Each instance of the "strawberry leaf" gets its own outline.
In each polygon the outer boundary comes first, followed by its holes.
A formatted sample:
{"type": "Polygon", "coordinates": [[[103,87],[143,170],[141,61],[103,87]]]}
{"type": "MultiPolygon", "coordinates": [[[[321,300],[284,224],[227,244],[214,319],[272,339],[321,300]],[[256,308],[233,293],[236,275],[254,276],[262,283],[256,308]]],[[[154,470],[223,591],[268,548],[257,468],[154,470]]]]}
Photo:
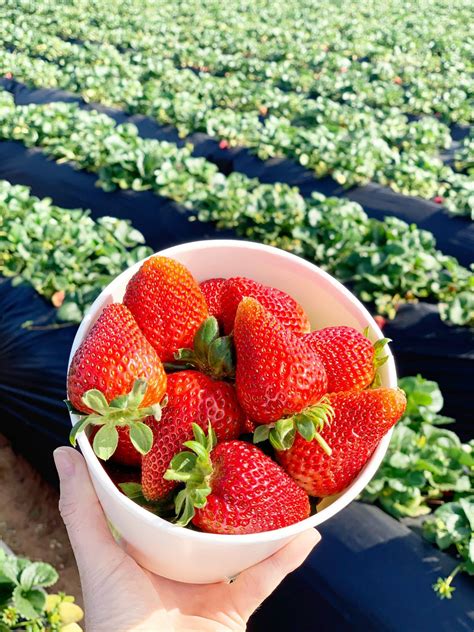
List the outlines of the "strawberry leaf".
{"type": "Polygon", "coordinates": [[[129,402],[129,396],[128,394],[124,394],[116,397],[111,401],[109,405],[111,408],[124,409],[128,406],[129,402]]]}
{"type": "Polygon", "coordinates": [[[91,389],[85,393],[82,397],[82,401],[84,405],[96,412],[103,415],[106,414],[109,408],[108,402],[102,392],[96,389],[91,389]]]}
{"type": "Polygon", "coordinates": [[[174,456],[171,461],[169,469],[165,472],[164,477],[167,480],[185,481],[189,480],[191,474],[196,467],[197,455],[187,451],[184,451],[174,456]]]}
{"type": "Polygon", "coordinates": [[[20,576],[20,584],[23,589],[28,590],[34,587],[50,587],[58,581],[59,577],[55,569],[49,564],[41,562],[33,562],[26,567],[22,572],[20,576]]]}
{"type": "Polygon", "coordinates": [[[128,395],[128,407],[134,409],[138,408],[142,402],[144,398],[147,388],[147,384],[146,380],[141,379],[137,379],[134,383],[132,390],[128,395]]]}
{"type": "Polygon", "coordinates": [[[116,427],[110,424],[106,424],[101,427],[95,436],[93,442],[93,450],[98,457],[103,460],[107,460],[112,456],[116,449],[118,444],[118,433],[116,427]]]}
{"type": "MultiPolygon", "coordinates": [[[[178,350],[174,353],[174,357],[176,361],[182,361],[177,364],[177,368],[183,369],[183,364],[188,362],[192,366],[195,360],[196,356],[195,352],[191,349],[183,348],[178,350]]],[[[171,368],[174,367],[174,363],[166,363],[166,366],[171,368]]]]}
{"type": "Polygon", "coordinates": [[[175,516],[173,511],[174,505],[172,498],[169,496],[159,501],[149,501],[144,497],[141,484],[133,482],[119,483],[119,488],[129,499],[153,513],[170,520],[175,516]]]}
{"type": "Polygon", "coordinates": [[[233,343],[230,336],[224,336],[213,341],[208,350],[208,364],[213,368],[217,375],[231,377],[235,374],[235,367],[233,347],[233,343]]]}
{"type": "Polygon", "coordinates": [[[313,422],[307,418],[297,420],[296,424],[296,428],[300,435],[307,441],[312,441],[315,436],[315,426],[313,422]]]}
{"type": "Polygon", "coordinates": [[[72,446],[76,447],[76,439],[78,434],[85,430],[85,429],[90,423],[88,416],[75,423],[72,428],[69,435],[69,439],[72,446]]]}
{"type": "Polygon", "coordinates": [[[212,342],[218,338],[219,334],[219,328],[218,323],[215,317],[209,317],[201,325],[195,335],[194,340],[194,351],[198,359],[202,362],[207,362],[209,348],[212,342]]]}
{"type": "Polygon", "coordinates": [[[42,591],[35,589],[29,590],[25,590],[20,586],[16,586],[13,592],[12,601],[13,606],[19,613],[23,617],[27,619],[36,619],[40,615],[45,603],[45,595],[42,591]]]}
{"type": "Polygon", "coordinates": [[[202,445],[206,446],[207,444],[207,438],[205,433],[200,426],[196,424],[196,426],[193,430],[194,436],[196,441],[202,445]]]}
{"type": "Polygon", "coordinates": [[[268,424],[260,425],[255,429],[253,436],[253,442],[258,443],[262,442],[268,439],[272,426],[268,424]]]}
{"type": "Polygon", "coordinates": [[[177,495],[175,503],[175,507],[177,516],[176,524],[180,526],[186,526],[191,521],[195,514],[195,507],[192,499],[190,495],[186,493],[188,491],[185,489],[180,491],[177,495]]]}
{"type": "Polygon", "coordinates": [[[153,443],[153,433],[150,427],[142,422],[136,422],[130,426],[129,433],[132,444],[140,454],[145,455],[151,450],[153,443]]]}
{"type": "Polygon", "coordinates": [[[142,486],[140,483],[130,482],[126,482],[124,483],[120,483],[119,486],[122,491],[128,498],[132,500],[141,499],[143,496],[142,486]]]}
{"type": "Polygon", "coordinates": [[[271,429],[269,436],[270,442],[275,449],[280,450],[288,450],[293,444],[296,432],[295,424],[292,418],[283,419],[276,422],[275,427],[271,429]]]}

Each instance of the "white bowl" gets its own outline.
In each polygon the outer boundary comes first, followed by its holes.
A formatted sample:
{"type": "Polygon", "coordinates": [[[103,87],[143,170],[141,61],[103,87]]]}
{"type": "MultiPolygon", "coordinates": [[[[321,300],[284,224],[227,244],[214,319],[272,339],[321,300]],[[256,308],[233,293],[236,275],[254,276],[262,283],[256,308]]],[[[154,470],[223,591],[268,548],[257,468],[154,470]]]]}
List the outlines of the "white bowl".
{"type": "MultiPolygon", "coordinates": [[[[130,500],[118,490],[95,455],[86,436],[82,434],[78,440],[99,499],[107,517],[127,549],[142,566],[159,575],[183,582],[210,583],[230,578],[274,553],[303,531],[321,524],[333,516],[354,500],[375,474],[387,450],[391,431],[381,441],[368,462],[352,484],[339,494],[326,498],[319,504],[317,513],[296,524],[269,532],[247,535],[218,535],[203,533],[178,527],[147,511],[130,500]]],[[[175,259],[186,265],[198,281],[213,277],[245,276],[286,291],[302,304],[310,318],[313,329],[334,325],[349,325],[361,330],[369,325],[373,339],[383,337],[379,328],[364,306],[341,284],[322,270],[301,258],[272,247],[236,240],[220,240],[189,243],[163,250],[159,254],[175,259]]],[[[105,288],[87,313],[75,337],[69,361],[106,304],[121,301],[128,281],[143,263],[139,262],[121,274],[105,288]]],[[[381,369],[382,385],[396,388],[397,379],[393,357],[388,349],[389,360],[381,369]]],[[[73,424],[78,419],[72,415],[73,424]]]]}

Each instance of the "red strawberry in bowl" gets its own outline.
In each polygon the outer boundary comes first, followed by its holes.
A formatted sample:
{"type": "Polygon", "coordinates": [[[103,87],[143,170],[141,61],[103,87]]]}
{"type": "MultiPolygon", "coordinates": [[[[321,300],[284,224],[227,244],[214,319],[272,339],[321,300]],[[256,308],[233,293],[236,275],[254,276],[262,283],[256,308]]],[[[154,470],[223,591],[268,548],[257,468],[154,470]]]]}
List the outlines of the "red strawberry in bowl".
{"type": "Polygon", "coordinates": [[[384,364],[389,356],[383,354],[383,348],[389,340],[385,338],[379,340],[374,344],[362,333],[351,327],[345,326],[329,327],[306,334],[303,338],[318,354],[325,368],[328,381],[328,391],[333,392],[353,390],[363,390],[373,383],[376,377],[377,369],[384,364]]]}
{"type": "Polygon", "coordinates": [[[324,367],[318,355],[304,340],[285,327],[255,299],[245,297],[239,305],[235,321],[234,336],[237,360],[236,377],[236,388],[239,400],[246,414],[257,424],[263,424],[267,428],[257,429],[256,441],[269,437],[275,447],[288,446],[295,429],[304,432],[305,424],[314,427],[319,426],[331,412],[322,399],[327,390],[327,379],[324,367]]]}
{"type": "Polygon", "coordinates": [[[167,405],[163,410],[161,421],[151,424],[154,436],[153,447],[142,460],[142,487],[145,498],[153,501],[162,499],[176,486],[175,482],[162,479],[172,459],[182,448],[184,443],[193,437],[192,424],[196,423],[204,429],[211,423],[219,441],[236,438],[241,434],[245,416],[238,402],[234,387],[230,383],[215,380],[205,374],[192,370],[186,370],[168,375],[167,405]]]}
{"type": "Polygon", "coordinates": [[[155,256],[145,261],[139,270],[128,282],[123,301],[130,310],[145,336],[152,345],[163,362],[173,360],[174,354],[178,349],[191,346],[197,329],[208,316],[208,310],[205,298],[194,278],[184,265],[167,257],[155,256]]]}
{"type": "Polygon", "coordinates": [[[186,483],[186,487],[178,493],[175,502],[178,515],[178,524],[184,526],[191,521],[197,527],[206,532],[222,534],[247,534],[273,530],[293,524],[308,517],[310,512],[309,497],[284,471],[279,465],[255,446],[239,440],[226,441],[216,445],[215,435],[210,425],[208,437],[199,426],[193,424],[194,439],[184,444],[190,451],[181,452],[174,457],[164,477],[169,481],[186,483]]]}
{"type": "Polygon", "coordinates": [[[90,424],[100,426],[94,437],[93,447],[100,458],[107,459],[119,448],[119,453],[130,452],[130,442],[141,454],[151,447],[152,433],[141,421],[150,416],[160,417],[161,412],[159,404],[165,395],[167,379],[162,363],[156,353],[139,328],[128,308],[122,304],[112,304],[105,307],[98,319],[74,355],[69,369],[67,383],[70,409],[82,417],[71,432],[71,439],[74,444],[76,435],[90,424]]]}
{"type": "Polygon", "coordinates": [[[291,296],[281,290],[267,286],[245,277],[235,277],[226,280],[222,285],[221,294],[221,317],[226,335],[231,333],[233,329],[238,306],[244,297],[254,298],[284,326],[296,333],[305,333],[310,331],[310,324],[308,318],[303,309],[291,296]]]}
{"type": "Polygon", "coordinates": [[[222,278],[212,278],[204,281],[199,284],[200,289],[204,296],[208,307],[209,315],[216,318],[220,325],[222,325],[222,307],[221,303],[222,297],[222,290],[226,279],[222,278]]]}
{"type": "Polygon", "coordinates": [[[287,450],[277,451],[277,460],[291,477],[311,496],[322,497],[338,493],[348,486],[366,463],[382,438],[404,413],[406,405],[406,397],[401,389],[379,388],[357,392],[353,391],[329,394],[328,398],[334,412],[334,416],[330,424],[326,424],[320,431],[321,436],[331,447],[331,455],[326,454],[317,441],[307,441],[301,435],[296,435],[293,445],[287,450]]]}

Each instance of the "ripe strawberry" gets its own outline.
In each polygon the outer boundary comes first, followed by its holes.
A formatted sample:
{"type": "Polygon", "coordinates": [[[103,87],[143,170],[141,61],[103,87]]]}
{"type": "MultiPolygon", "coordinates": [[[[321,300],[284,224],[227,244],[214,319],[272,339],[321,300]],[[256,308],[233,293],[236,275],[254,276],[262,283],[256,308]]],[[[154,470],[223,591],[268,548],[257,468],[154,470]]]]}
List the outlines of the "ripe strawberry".
{"type": "Polygon", "coordinates": [[[239,305],[235,321],[234,336],[237,358],[236,381],[236,389],[241,406],[250,418],[259,424],[268,424],[302,411],[318,402],[327,390],[327,380],[324,368],[317,354],[304,340],[287,329],[254,298],[244,298],[239,305]]]}
{"type": "Polygon", "coordinates": [[[179,517],[178,524],[183,526],[192,521],[195,526],[206,532],[225,534],[247,534],[278,529],[295,523],[308,517],[310,512],[308,495],[286,474],[282,468],[255,446],[239,440],[226,441],[215,446],[215,436],[211,428],[207,438],[200,426],[193,424],[194,440],[186,442],[185,446],[194,451],[180,453],[173,460],[165,476],[167,480],[185,482],[187,487],[178,493],[175,503],[179,517]]]}
{"type": "Polygon", "coordinates": [[[278,319],[284,327],[289,329],[296,333],[306,333],[310,331],[310,324],[308,318],[303,309],[293,298],[281,290],[267,286],[244,277],[235,277],[226,280],[222,287],[221,302],[221,312],[224,331],[227,335],[233,330],[237,309],[243,297],[250,297],[258,300],[261,305],[278,319]]]}
{"type": "Polygon", "coordinates": [[[307,441],[301,436],[297,435],[291,448],[276,453],[277,460],[291,477],[311,496],[322,497],[338,493],[348,486],[361,470],[382,438],[404,413],[406,405],[406,397],[401,389],[380,388],[371,390],[334,393],[327,396],[335,413],[331,424],[326,424],[321,431],[321,437],[331,446],[332,452],[329,456],[315,440],[307,441]]]}
{"type": "Polygon", "coordinates": [[[382,356],[381,352],[388,339],[379,340],[374,344],[364,335],[352,327],[342,326],[329,327],[306,334],[303,338],[318,354],[324,366],[328,380],[328,392],[334,392],[356,390],[363,390],[373,382],[378,368],[387,360],[389,356],[382,356]]]}
{"type": "Polygon", "coordinates": [[[157,500],[164,498],[177,484],[162,478],[174,456],[181,450],[184,442],[193,438],[192,423],[196,423],[206,429],[209,422],[213,425],[219,441],[237,438],[241,432],[244,419],[244,414],[238,403],[234,387],[230,384],[222,381],[216,381],[200,372],[192,370],[186,370],[168,375],[168,404],[163,410],[162,419],[157,423],[151,423],[154,436],[153,448],[142,460],[142,486],[144,496],[149,500],[157,500]]]}
{"type": "Polygon", "coordinates": [[[179,348],[191,346],[196,331],[208,315],[208,311],[205,298],[191,274],[181,263],[165,257],[155,256],[146,261],[128,283],[123,301],[133,314],[140,328],[154,348],[163,362],[173,360],[174,354],[179,348]]]}
{"type": "Polygon", "coordinates": [[[200,283],[199,286],[206,300],[210,317],[214,316],[220,324],[222,324],[221,315],[221,297],[223,284],[227,280],[223,278],[211,278],[200,283]]]}
{"type": "Polygon", "coordinates": [[[128,308],[121,304],[111,304],[106,307],[89,333],[75,353],[68,372],[68,405],[71,411],[83,417],[71,431],[71,442],[75,445],[75,436],[90,424],[101,426],[94,437],[94,448],[98,456],[106,460],[113,454],[118,444],[119,437],[126,434],[118,429],[129,430],[124,427],[130,427],[132,444],[142,453],[150,447],[153,433],[140,421],[149,416],[160,416],[160,402],[165,394],[167,379],[162,363],[153,348],[138,327],[128,308]]]}
{"type": "Polygon", "coordinates": [[[245,419],[243,423],[242,433],[245,434],[253,434],[257,427],[257,424],[248,417],[245,417],[245,419]]]}

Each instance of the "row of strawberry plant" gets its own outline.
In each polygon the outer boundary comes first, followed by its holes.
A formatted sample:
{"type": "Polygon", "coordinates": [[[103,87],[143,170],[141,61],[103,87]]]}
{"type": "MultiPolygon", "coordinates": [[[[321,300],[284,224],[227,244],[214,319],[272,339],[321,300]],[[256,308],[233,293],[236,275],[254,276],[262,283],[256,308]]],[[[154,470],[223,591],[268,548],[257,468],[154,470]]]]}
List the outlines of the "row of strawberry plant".
{"type": "Polygon", "coordinates": [[[452,548],[461,560],[448,577],[437,581],[434,588],[441,597],[450,598],[454,589],[452,582],[457,573],[463,571],[474,576],[474,439],[464,445],[454,431],[440,427],[455,421],[439,414],[443,406],[443,399],[437,384],[418,376],[402,378],[399,383],[407,395],[407,408],[404,416],[395,427],[388,451],[379,471],[363,492],[362,499],[368,502],[378,502],[384,510],[397,518],[428,516],[423,525],[423,535],[443,550],[452,548]]]}
{"type": "Polygon", "coordinates": [[[0,94],[0,137],[7,140],[21,140],[25,145],[42,147],[45,153],[61,161],[68,161],[99,175],[99,185],[108,191],[117,188],[139,190],[148,189],[177,201],[192,211],[198,220],[215,222],[220,227],[234,229],[238,235],[279,246],[316,262],[344,282],[348,282],[365,302],[375,302],[379,311],[394,316],[397,305],[407,301],[427,298],[439,302],[443,318],[462,324],[474,322],[471,288],[474,280],[471,274],[454,259],[438,252],[432,234],[393,218],[386,218],[384,222],[369,219],[359,204],[315,194],[306,201],[296,189],[283,184],[267,185],[238,173],[226,177],[218,171],[216,166],[201,158],[192,157],[192,147],[178,148],[173,144],[140,138],[134,125],[118,125],[109,117],[94,111],[82,111],[76,104],[56,103],[45,105],[15,106],[11,94],[4,92],[0,94]]]}
{"type": "Polygon", "coordinates": [[[46,4],[42,13],[25,14],[23,6],[9,2],[5,10],[16,15],[15,23],[23,25],[26,32],[36,32],[41,28],[64,37],[79,37],[87,41],[107,42],[123,49],[124,44],[132,49],[134,60],[153,68],[153,57],[170,59],[181,67],[189,66],[224,74],[236,71],[252,79],[264,80],[292,90],[341,98],[352,103],[365,103],[389,108],[396,106],[407,112],[432,113],[445,116],[449,120],[468,121],[473,113],[467,101],[473,85],[468,61],[470,48],[466,28],[469,23],[464,14],[470,10],[468,5],[454,13],[445,2],[429,3],[431,11],[427,16],[423,6],[418,7],[419,23],[413,29],[413,13],[407,12],[405,7],[389,7],[381,22],[380,8],[366,10],[363,21],[351,5],[346,8],[344,33],[339,29],[340,15],[338,8],[328,4],[315,13],[314,7],[283,7],[282,16],[287,22],[287,28],[274,29],[274,6],[269,21],[265,5],[260,8],[260,20],[257,26],[254,19],[226,7],[226,37],[222,38],[219,5],[205,12],[193,3],[170,12],[162,12],[155,7],[133,16],[130,10],[112,22],[107,4],[100,9],[88,2],[73,7],[65,6],[60,21],[46,4]],[[436,42],[428,51],[421,45],[429,36],[436,42]],[[441,29],[439,23],[449,25],[449,30],[441,29]],[[453,46],[452,33],[456,34],[457,45],[453,46]]]}
{"type": "Polygon", "coordinates": [[[472,176],[474,173],[474,131],[471,130],[471,133],[464,139],[455,155],[455,165],[457,170],[461,172],[465,172],[472,176]]]}
{"type": "Polygon", "coordinates": [[[104,216],[96,221],[91,219],[87,211],[58,208],[47,198],[39,199],[31,195],[27,187],[12,185],[5,181],[0,181],[0,275],[14,278],[14,282],[22,281],[31,284],[36,291],[59,308],[57,313],[59,320],[79,322],[87,309],[106,284],[122,271],[151,252],[144,244],[143,236],[126,221],[104,216]]]}
{"type": "Polygon", "coordinates": [[[189,71],[178,71],[168,68],[160,79],[156,78],[141,84],[139,80],[122,73],[121,66],[103,66],[105,71],[92,73],[88,62],[77,61],[63,67],[16,53],[0,52],[0,70],[13,69],[15,76],[26,82],[54,87],[58,86],[81,93],[85,98],[149,115],[162,122],[175,124],[183,136],[191,131],[202,130],[212,135],[227,139],[227,143],[248,145],[262,159],[283,154],[314,170],[318,178],[330,174],[341,184],[349,186],[374,180],[402,193],[427,197],[444,196],[444,205],[454,213],[474,215],[473,183],[468,175],[455,173],[435,155],[439,147],[447,147],[450,142],[449,130],[444,125],[429,117],[411,123],[404,115],[394,113],[388,118],[369,110],[359,111],[327,99],[307,100],[280,92],[278,97],[283,113],[292,112],[292,120],[283,115],[270,114],[262,121],[257,110],[264,97],[250,82],[233,84],[224,78],[209,78],[206,82],[189,71]],[[238,103],[243,103],[243,111],[239,111],[238,103]],[[250,105],[254,111],[245,111],[250,105]]]}

